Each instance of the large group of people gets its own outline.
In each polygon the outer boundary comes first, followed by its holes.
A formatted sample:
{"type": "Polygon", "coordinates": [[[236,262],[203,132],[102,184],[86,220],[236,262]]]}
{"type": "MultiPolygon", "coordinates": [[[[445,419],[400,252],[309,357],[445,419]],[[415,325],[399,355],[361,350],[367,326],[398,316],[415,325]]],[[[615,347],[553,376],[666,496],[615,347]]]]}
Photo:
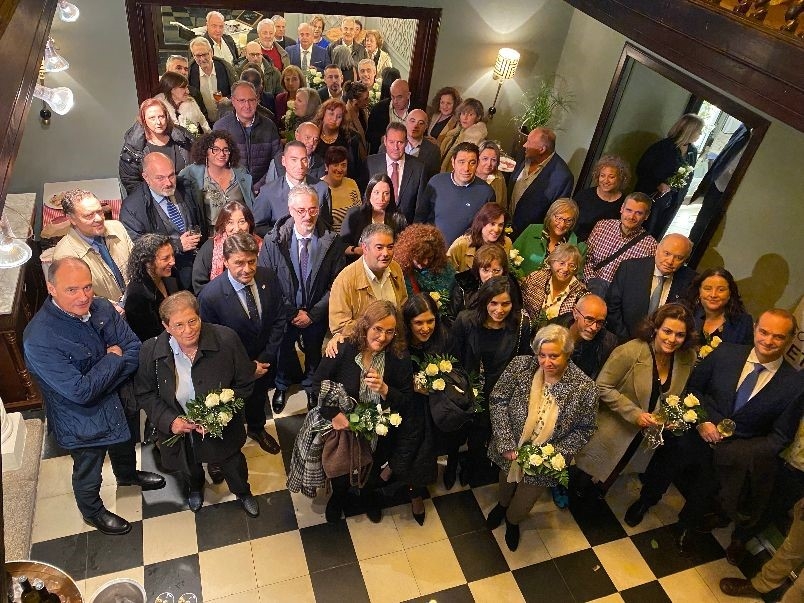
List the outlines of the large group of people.
{"type": "Polygon", "coordinates": [[[48,423],[59,444],[73,453],[75,498],[85,520],[107,534],[125,533],[129,522],[105,509],[99,497],[102,459],[108,448],[118,483],[160,488],[165,480],[132,465],[138,410],[146,411],[164,468],[183,476],[189,509],[202,507],[205,479],[225,481],[250,516],[259,514],[241,449],[248,436],[270,455],[281,449],[265,428],[268,408],[280,415],[294,386],[306,391],[308,416],[294,446],[287,486],[312,496],[329,481],[328,521],[339,521],[344,513],[365,512],[375,523],[382,519],[383,497],[399,487],[409,494],[413,519],[425,523],[424,488],[436,481],[438,455],[446,456],[443,485],[499,483],[499,498],[487,521],[491,530],[506,521],[505,542],[512,551],[520,544],[519,526],[546,487],[557,506],[594,503],[632,461],[646,466],[641,494],[623,520],[635,526],[675,480],[684,488],[682,547],[696,530],[733,521],[736,526],[728,560],[738,563],[746,541],[766,522],[781,450],[793,439],[801,415],[804,379],[781,359],[798,326],[792,314],[771,308],[754,320],[745,310],[732,274],[722,266],[699,273],[686,265],[694,244],[682,234],[667,233],[665,194],[673,206],[684,193],[666,183],[681,163],[693,161],[701,120],[687,115],[639,161],[636,190],[626,195],[632,171],[622,158],[605,154],[595,166],[593,186],[572,198],[573,176],[555,149],[556,133],[544,127],[532,130],[524,143],[522,156],[508,177],[499,171],[500,147],[487,137],[482,103],[449,86],[438,90],[427,112],[412,105],[410,85],[397,76],[385,97],[369,102],[370,85],[392,66],[379,31],[368,30],[359,43],[356,19],[343,18],[340,40],[325,40],[320,17],[298,26],[298,43],[285,36],[283,18],[261,20],[242,57],[215,10],[207,16],[207,34],[189,42],[192,61],[171,56],[157,96],[142,103],[137,121],[125,134],[119,173],[126,192],[119,221],[105,219],[99,200],[85,190],[70,191],[62,205],[72,228],[58,244],[47,278],[50,297],[25,331],[25,360],[45,394],[48,423]],[[414,378],[425,355],[436,354],[475,385],[475,406],[444,420],[445,395],[414,378]],[[190,400],[227,387],[244,400],[243,413],[214,438],[185,416],[190,400]],[[661,404],[689,393],[696,397],[708,417],[681,435],[666,434],[656,451],[642,443],[662,425],[661,404]],[[396,431],[361,446],[348,418],[355,404],[377,406],[403,417],[396,431]],[[553,447],[570,467],[568,487],[553,474],[522,473],[518,450],[528,444],[553,447]],[[308,88],[310,70],[320,70],[321,90],[308,88]],[[348,467],[334,468],[339,445],[348,467]]]}

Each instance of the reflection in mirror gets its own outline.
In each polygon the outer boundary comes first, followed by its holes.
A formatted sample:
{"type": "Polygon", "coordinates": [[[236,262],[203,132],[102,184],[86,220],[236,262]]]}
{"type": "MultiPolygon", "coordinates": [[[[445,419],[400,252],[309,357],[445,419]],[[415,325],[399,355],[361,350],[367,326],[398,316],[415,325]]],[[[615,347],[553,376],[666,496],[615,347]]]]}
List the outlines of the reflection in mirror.
{"type": "Polygon", "coordinates": [[[620,156],[630,167],[633,177],[630,186],[624,191],[637,190],[654,197],[654,206],[646,227],[657,240],[664,234],[674,231],[691,237],[697,248],[692,260],[697,261],[720,220],[768,125],[766,120],[716,91],[631,46],[626,45],[578,182],[576,194],[585,189],[598,187],[599,182],[592,182],[594,164],[603,154],[620,156]]]}

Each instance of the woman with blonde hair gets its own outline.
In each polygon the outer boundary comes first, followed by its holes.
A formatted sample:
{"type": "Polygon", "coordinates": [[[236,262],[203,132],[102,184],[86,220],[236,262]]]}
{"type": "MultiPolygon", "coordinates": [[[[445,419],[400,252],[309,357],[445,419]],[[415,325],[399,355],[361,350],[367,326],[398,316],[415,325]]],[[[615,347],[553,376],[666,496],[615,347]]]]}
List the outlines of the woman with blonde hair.
{"type": "Polygon", "coordinates": [[[476,176],[484,181],[491,186],[495,193],[495,199],[498,204],[504,208],[508,209],[508,199],[507,186],[506,182],[498,168],[500,162],[501,150],[499,145],[495,141],[489,140],[484,140],[479,145],[479,153],[476,176]]]}
{"type": "Polygon", "coordinates": [[[377,73],[381,73],[386,68],[393,67],[391,59],[388,53],[382,50],[384,40],[381,33],[377,30],[366,30],[363,45],[365,46],[368,56],[375,64],[377,73]]]}
{"type": "Polygon", "coordinates": [[[574,245],[578,248],[582,256],[580,266],[586,251],[586,244],[578,242],[577,236],[572,232],[579,215],[578,206],[572,198],[559,198],[548,208],[544,224],[533,224],[527,227],[515,241],[513,247],[518,250],[524,259],[520,267],[521,273],[526,276],[535,270],[543,267],[545,258],[560,245],[567,243],[574,245]]]}
{"type": "Polygon", "coordinates": [[[577,247],[572,244],[565,244],[556,248],[547,258],[543,268],[533,272],[521,281],[521,287],[524,307],[537,328],[560,315],[572,311],[578,299],[587,292],[586,287],[576,276],[580,267],[581,255],[577,247]]]}
{"type": "Polygon", "coordinates": [[[630,182],[631,172],[629,165],[624,159],[616,155],[604,155],[596,162],[592,175],[592,186],[577,193],[574,197],[580,212],[575,228],[575,232],[579,240],[586,241],[596,223],[605,219],[619,219],[620,210],[625,198],[625,189],[630,182]]]}
{"type": "Polygon", "coordinates": [[[478,99],[470,98],[463,101],[456,110],[457,122],[456,126],[446,132],[440,146],[442,159],[441,172],[448,172],[452,170],[451,160],[454,147],[463,142],[471,142],[478,145],[487,138],[488,132],[484,119],[484,109],[482,104],[478,99]]]}
{"type": "Polygon", "coordinates": [[[297,93],[306,83],[306,79],[300,68],[295,65],[289,65],[283,69],[281,76],[281,85],[284,90],[275,96],[275,117],[280,130],[286,130],[288,125],[284,119],[290,105],[293,107],[293,113],[296,114],[295,105],[297,93]],[[290,100],[295,104],[289,105],[290,100]]]}

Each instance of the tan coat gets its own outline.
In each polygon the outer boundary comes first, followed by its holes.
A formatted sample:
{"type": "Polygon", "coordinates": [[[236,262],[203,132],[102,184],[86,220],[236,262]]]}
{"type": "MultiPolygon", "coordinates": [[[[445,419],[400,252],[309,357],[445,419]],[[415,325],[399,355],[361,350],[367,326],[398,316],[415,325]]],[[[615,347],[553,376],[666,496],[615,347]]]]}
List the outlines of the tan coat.
{"type": "MultiPolygon", "coordinates": [[[[340,333],[348,334],[352,326],[359,316],[363,313],[370,303],[376,300],[374,293],[365,270],[363,259],[359,258],[340,272],[334,281],[330,292],[329,307],[329,323],[330,331],[334,334],[340,333]]],[[[401,267],[395,260],[390,263],[390,281],[396,297],[399,310],[407,298],[407,292],[401,267]]]]}
{"type": "MultiPolygon", "coordinates": [[[[607,481],[640,429],[635,422],[643,412],[647,412],[653,383],[653,361],[648,342],[634,339],[614,349],[601,371],[596,382],[600,397],[600,402],[597,418],[598,430],[576,458],[577,466],[597,480],[607,481]]],[[[691,350],[675,352],[669,394],[681,395],[694,364],[695,352],[691,350]]],[[[636,454],[646,463],[653,454],[641,445],[636,454]]]]}
{"type": "MultiPolygon", "coordinates": [[[[123,294],[118,285],[112,272],[105,263],[98,252],[79,236],[75,229],[71,228],[65,236],[56,245],[53,256],[54,260],[66,257],[76,257],[84,260],[90,267],[94,292],[95,296],[102,297],[113,302],[120,300],[123,294]]],[[[121,272],[125,283],[129,280],[127,270],[128,261],[133,244],[122,223],[115,220],[105,220],[106,234],[105,239],[111,255],[121,272]]]]}
{"type": "Polygon", "coordinates": [[[452,171],[452,166],[451,161],[454,147],[463,142],[471,142],[478,145],[487,138],[488,132],[486,124],[481,121],[465,129],[461,127],[459,121],[454,128],[447,132],[440,144],[440,149],[442,156],[441,172],[448,172],[452,171]]]}
{"type": "MultiPolygon", "coordinates": [[[[458,273],[471,268],[473,264],[476,248],[470,244],[471,240],[470,236],[465,234],[457,238],[450,246],[447,252],[448,259],[458,273]]],[[[504,239],[503,245],[507,255],[512,247],[512,242],[507,236],[503,235],[504,239]]]]}

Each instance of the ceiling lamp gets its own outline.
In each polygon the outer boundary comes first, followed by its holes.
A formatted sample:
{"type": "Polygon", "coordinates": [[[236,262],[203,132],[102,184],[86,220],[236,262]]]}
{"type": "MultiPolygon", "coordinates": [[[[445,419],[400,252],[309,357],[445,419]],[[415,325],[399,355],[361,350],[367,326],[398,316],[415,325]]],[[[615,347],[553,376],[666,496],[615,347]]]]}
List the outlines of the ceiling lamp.
{"type": "Polygon", "coordinates": [[[77,6],[65,0],[59,0],[57,9],[61,20],[65,22],[75,22],[79,17],[80,12],[77,6]]]}
{"type": "Polygon", "coordinates": [[[45,47],[43,65],[45,72],[58,72],[67,70],[69,67],[68,61],[61,56],[55,49],[53,39],[49,37],[45,47]]]}
{"type": "Polygon", "coordinates": [[[50,107],[58,114],[63,115],[70,111],[74,103],[74,99],[72,91],[67,87],[49,88],[36,84],[33,96],[47,102],[50,107]]]}

